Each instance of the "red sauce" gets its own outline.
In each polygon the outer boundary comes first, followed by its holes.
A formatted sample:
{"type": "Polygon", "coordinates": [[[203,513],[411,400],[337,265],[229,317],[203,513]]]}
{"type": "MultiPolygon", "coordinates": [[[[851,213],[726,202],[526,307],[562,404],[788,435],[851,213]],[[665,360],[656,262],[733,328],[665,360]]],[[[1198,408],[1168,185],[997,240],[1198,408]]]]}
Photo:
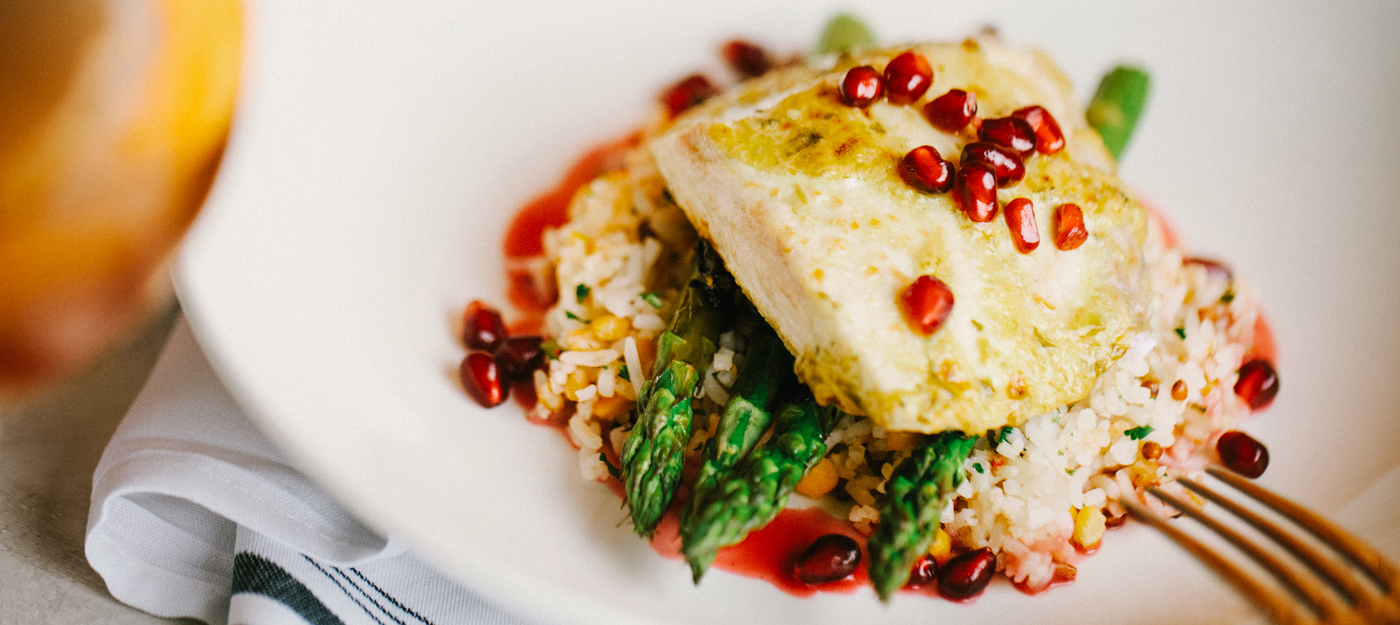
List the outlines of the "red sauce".
{"type": "MultiPolygon", "coordinates": [[[[766,526],[752,533],[742,543],[719,550],[713,567],[739,575],[767,581],[783,591],[796,596],[809,596],[819,592],[850,593],[868,585],[866,537],[847,522],[833,517],[819,508],[784,509],[766,526]],[[810,586],[793,578],[791,569],[798,557],[820,536],[833,533],[846,535],[856,540],[862,550],[861,562],[854,574],[842,580],[818,586],[810,586]]],[[[657,553],[669,559],[680,559],[680,539],[678,533],[678,515],[674,505],[658,526],[652,544],[657,553]]]]}

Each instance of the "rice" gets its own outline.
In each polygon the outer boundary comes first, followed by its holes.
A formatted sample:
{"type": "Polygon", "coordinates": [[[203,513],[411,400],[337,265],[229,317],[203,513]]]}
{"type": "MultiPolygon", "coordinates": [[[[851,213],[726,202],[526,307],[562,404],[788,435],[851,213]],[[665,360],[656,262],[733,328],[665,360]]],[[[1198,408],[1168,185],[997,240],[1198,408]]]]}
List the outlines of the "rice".
{"type": "MultiPolygon", "coordinates": [[[[1215,438],[1249,416],[1249,406],[1232,392],[1241,365],[1253,343],[1258,307],[1245,281],[1185,260],[1179,250],[1166,246],[1155,221],[1144,252],[1158,292],[1146,326],[1133,338],[1128,349],[1101,374],[1088,397],[980,438],[965,464],[967,478],[941,516],[942,528],[961,549],[992,548],[999,570],[1016,582],[1035,589],[1050,583],[1060,567],[1077,561],[1082,550],[1096,546],[1104,527],[1124,516],[1116,499],[1127,494],[1161,511],[1158,500],[1141,497],[1145,487],[1163,484],[1172,491],[1168,470],[1192,473],[1203,469],[1215,438]]],[[[545,246],[562,298],[546,315],[546,331],[560,351],[535,378],[539,412],[569,416],[567,429],[585,479],[604,480],[610,475],[603,459],[616,454],[626,437],[625,422],[655,356],[656,343],[684,278],[675,274],[695,234],[664,192],[664,185],[643,151],[632,150],[625,171],[605,174],[581,190],[569,208],[569,223],[545,234],[545,246]]],[[[825,498],[829,508],[844,506],[849,521],[866,535],[873,531],[886,481],[921,436],[893,435],[866,418],[847,415],[827,437],[828,457],[841,481],[825,498]]],[[[744,335],[725,333],[700,387],[689,453],[695,454],[713,433],[721,410],[744,363],[744,335]]]]}

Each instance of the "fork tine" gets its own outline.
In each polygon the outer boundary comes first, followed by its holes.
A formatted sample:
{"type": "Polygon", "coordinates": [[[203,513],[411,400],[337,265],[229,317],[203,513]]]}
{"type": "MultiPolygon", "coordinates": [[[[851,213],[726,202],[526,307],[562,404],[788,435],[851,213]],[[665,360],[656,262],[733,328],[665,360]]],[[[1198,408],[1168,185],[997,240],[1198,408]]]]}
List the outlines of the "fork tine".
{"type": "Polygon", "coordinates": [[[1217,551],[1177,528],[1164,517],[1152,511],[1130,497],[1120,497],[1119,502],[1128,512],[1141,521],[1150,524],[1176,542],[1234,586],[1247,598],[1254,602],[1277,622],[1287,624],[1317,623],[1302,605],[1287,595],[1263,583],[1217,551]]]}
{"type": "Polygon", "coordinates": [[[1238,474],[1216,466],[1206,468],[1208,473],[1293,520],[1324,542],[1336,549],[1364,571],[1388,593],[1400,577],[1400,571],[1394,564],[1349,532],[1308,509],[1261,487],[1238,474]]]}
{"type": "Polygon", "coordinates": [[[1375,591],[1362,585],[1357,578],[1339,564],[1278,525],[1204,485],[1180,476],[1177,481],[1191,490],[1220,505],[1274,540],[1313,569],[1320,576],[1345,596],[1349,602],[1360,605],[1374,606],[1381,598],[1375,591]]]}
{"type": "Polygon", "coordinates": [[[1289,564],[1217,519],[1207,515],[1198,507],[1157,487],[1151,487],[1148,492],[1217,533],[1252,558],[1281,581],[1297,595],[1307,601],[1319,611],[1325,621],[1330,621],[1342,613],[1344,608],[1336,597],[1325,592],[1315,583],[1311,583],[1297,567],[1289,564]]]}

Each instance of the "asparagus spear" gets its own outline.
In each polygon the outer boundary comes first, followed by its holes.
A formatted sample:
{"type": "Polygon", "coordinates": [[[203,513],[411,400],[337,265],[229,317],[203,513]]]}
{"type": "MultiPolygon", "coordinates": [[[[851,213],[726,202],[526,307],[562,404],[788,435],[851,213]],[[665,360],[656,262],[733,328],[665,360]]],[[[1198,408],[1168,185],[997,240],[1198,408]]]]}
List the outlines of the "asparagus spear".
{"type": "MultiPolygon", "coordinates": [[[[748,340],[747,364],[730,390],[731,394],[714,435],[707,443],[703,463],[692,490],[692,502],[702,499],[705,492],[714,486],[716,477],[734,466],[751,451],[772,423],[774,414],[770,410],[784,378],[792,375],[793,359],[773,330],[766,325],[748,340]]],[[[687,509],[693,511],[694,504],[687,509]]]]}
{"type": "Polygon", "coordinates": [[[888,496],[880,513],[880,523],[868,543],[870,558],[869,573],[872,583],[881,599],[885,600],[908,581],[911,567],[928,547],[938,523],[940,513],[964,479],[963,463],[970,453],[977,439],[956,431],[945,431],[913,450],[910,456],[896,468],[886,486],[888,496]]]}
{"type": "Polygon", "coordinates": [[[875,39],[868,27],[853,15],[846,13],[841,13],[831,18],[824,27],[815,50],[818,55],[849,52],[859,48],[874,46],[875,39]]]}
{"type": "Polygon", "coordinates": [[[683,293],[667,329],[658,340],[658,354],[651,378],[644,384],[634,413],[633,427],[623,446],[621,458],[626,497],[636,533],[649,538],[671,502],[680,480],[683,466],[683,451],[691,436],[692,424],[691,397],[710,363],[733,296],[733,283],[712,248],[703,239],[697,249],[692,278],[683,293]]]}
{"type": "Polygon", "coordinates": [[[778,412],[771,439],[753,451],[730,471],[720,472],[711,488],[697,495],[692,514],[683,520],[681,528],[682,552],[691,566],[694,580],[698,582],[712,562],[720,548],[740,542],[750,533],[771,521],[786,504],[789,496],[805,473],[826,454],[825,437],[840,416],[835,408],[819,408],[807,387],[799,385],[796,396],[782,405],[778,412]]]}
{"type": "Polygon", "coordinates": [[[1120,160],[1123,151],[1132,135],[1147,99],[1150,83],[1149,75],[1143,69],[1127,66],[1117,66],[1103,77],[1086,111],[1087,120],[1098,132],[1115,160],[1120,160]]]}

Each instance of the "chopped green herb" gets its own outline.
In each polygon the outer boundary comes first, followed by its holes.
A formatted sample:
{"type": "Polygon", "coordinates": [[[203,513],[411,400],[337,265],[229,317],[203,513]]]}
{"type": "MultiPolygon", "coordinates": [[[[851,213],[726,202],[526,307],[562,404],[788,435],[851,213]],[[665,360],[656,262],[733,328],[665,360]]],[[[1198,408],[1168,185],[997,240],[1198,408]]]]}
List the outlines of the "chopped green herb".
{"type": "Polygon", "coordinates": [[[552,340],[546,341],[541,344],[541,348],[548,359],[557,359],[562,350],[558,343],[552,340]]]}
{"type": "Polygon", "coordinates": [[[592,322],[590,320],[586,320],[579,317],[570,311],[564,311],[567,318],[587,324],[592,322]]]}
{"type": "Polygon", "coordinates": [[[663,306],[663,302],[657,294],[652,292],[643,292],[640,296],[643,300],[654,308],[659,309],[663,306]]]}
{"type": "Polygon", "coordinates": [[[1155,429],[1150,426],[1141,426],[1136,428],[1128,429],[1125,433],[1131,440],[1141,440],[1151,433],[1155,429]]]}
{"type": "Polygon", "coordinates": [[[847,13],[842,13],[835,16],[827,23],[822,32],[815,51],[819,55],[848,52],[855,49],[874,45],[875,39],[869,28],[857,18],[847,13]]]}
{"type": "Polygon", "coordinates": [[[599,453],[599,460],[604,463],[610,476],[618,480],[622,480],[622,474],[620,468],[613,465],[607,458],[605,453],[599,453]]]}
{"type": "Polygon", "coordinates": [[[1231,290],[1227,290],[1221,297],[1220,301],[1225,304],[1230,304],[1235,298],[1235,293],[1231,290]]]}
{"type": "Polygon", "coordinates": [[[1175,332],[1183,341],[1186,337],[1186,331],[1184,327],[1179,327],[1175,328],[1175,332]]]}
{"type": "Polygon", "coordinates": [[[1007,438],[1013,429],[1011,426],[1001,427],[998,432],[996,438],[996,443],[998,444],[1005,443],[1007,438]]]}
{"type": "Polygon", "coordinates": [[[981,463],[976,463],[972,466],[976,472],[984,475],[985,471],[981,463]]]}
{"type": "Polygon", "coordinates": [[[1066,474],[1071,476],[1075,474],[1076,469],[1065,468],[1067,469],[1065,469],[1066,474]]]}
{"type": "Polygon", "coordinates": [[[626,381],[631,382],[630,375],[628,367],[625,364],[620,367],[617,376],[618,377],[626,381]]]}
{"type": "Polygon", "coordinates": [[[578,284],[575,290],[576,302],[583,303],[588,298],[591,292],[591,288],[589,286],[582,284],[578,284]]]}

